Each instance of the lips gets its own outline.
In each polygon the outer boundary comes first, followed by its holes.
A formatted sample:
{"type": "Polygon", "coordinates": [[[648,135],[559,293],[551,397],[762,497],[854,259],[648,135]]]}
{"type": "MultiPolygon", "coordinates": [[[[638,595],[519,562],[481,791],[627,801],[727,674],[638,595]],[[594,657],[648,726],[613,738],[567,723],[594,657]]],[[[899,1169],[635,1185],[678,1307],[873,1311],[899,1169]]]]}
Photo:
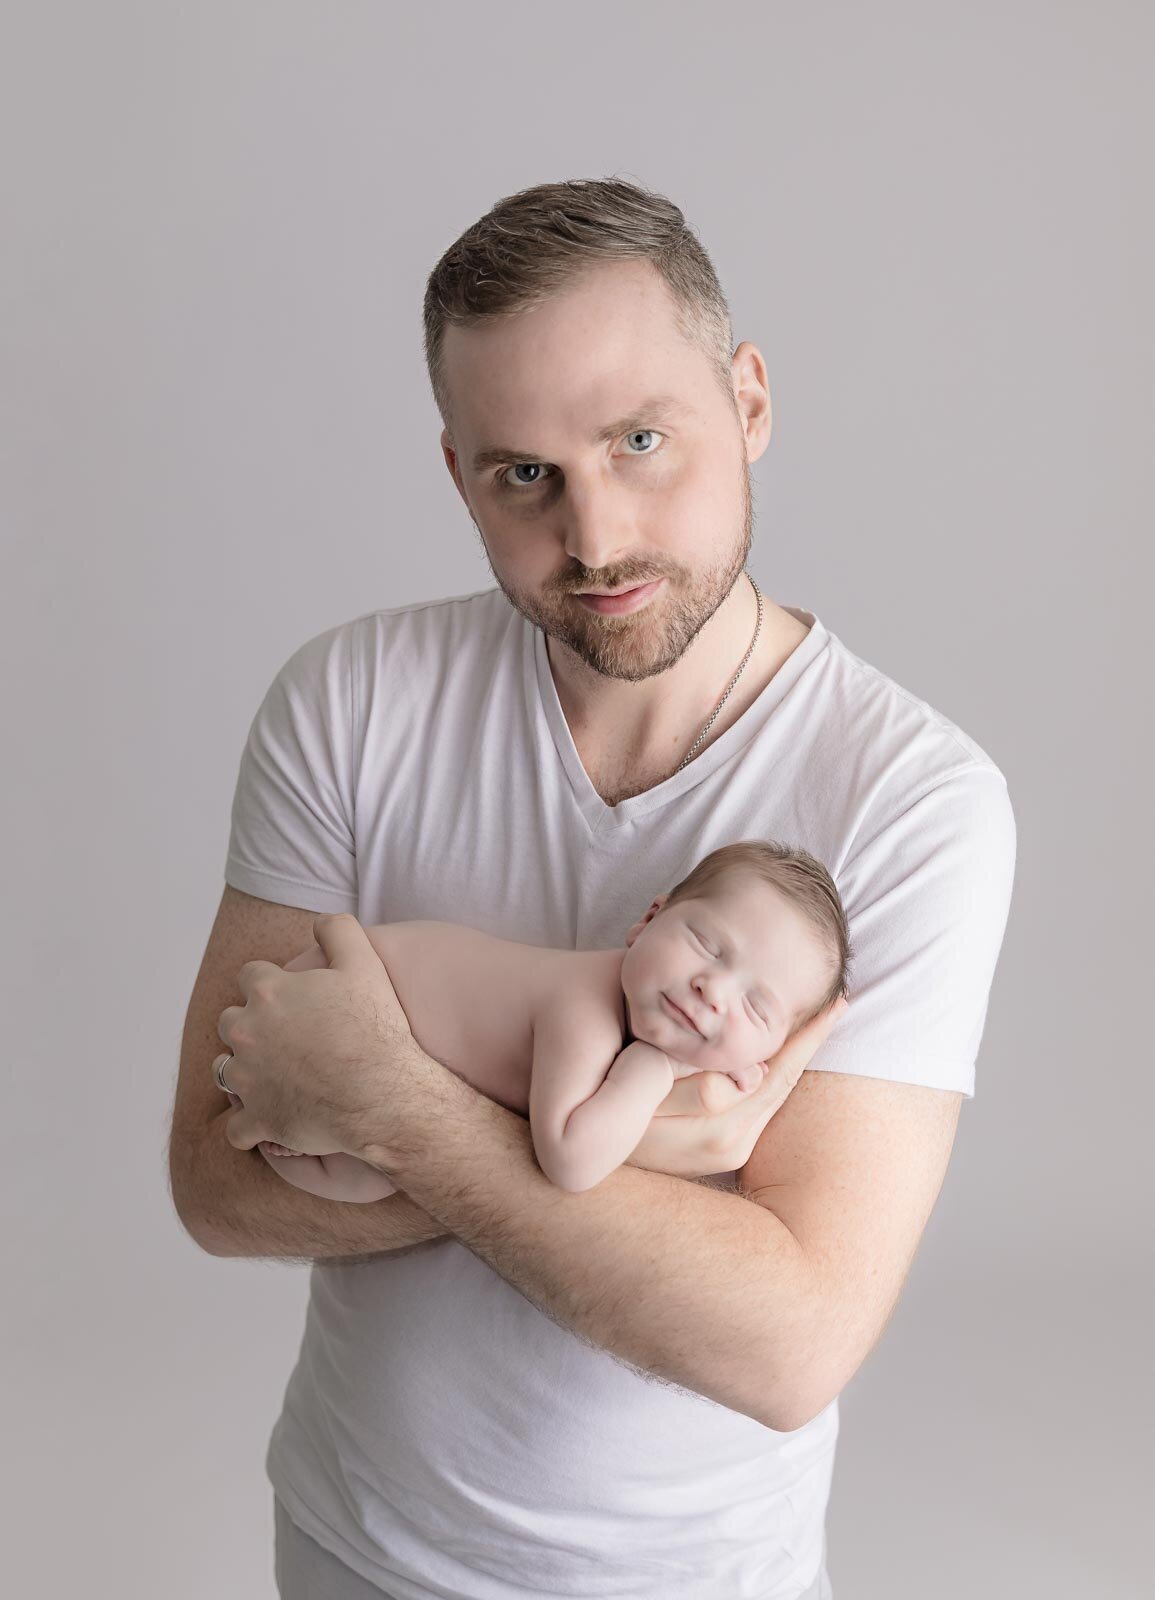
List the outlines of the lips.
{"type": "Polygon", "coordinates": [[[701,1031],[689,1016],[663,992],[661,997],[679,1020],[702,1038],[701,1031]]]}
{"type": "Polygon", "coordinates": [[[585,609],[601,615],[618,615],[637,611],[645,607],[660,588],[664,580],[657,579],[608,594],[591,591],[578,593],[576,597],[585,609]]]}

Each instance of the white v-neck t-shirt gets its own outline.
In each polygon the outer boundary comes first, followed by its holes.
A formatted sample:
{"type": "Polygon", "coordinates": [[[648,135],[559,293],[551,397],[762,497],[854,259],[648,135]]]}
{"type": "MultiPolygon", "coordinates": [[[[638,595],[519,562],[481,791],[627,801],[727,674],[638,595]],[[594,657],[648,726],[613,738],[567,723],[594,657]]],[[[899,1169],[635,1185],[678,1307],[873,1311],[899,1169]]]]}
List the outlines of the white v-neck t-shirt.
{"type": "MultiPolygon", "coordinates": [[[[607,807],[582,767],[552,679],[544,637],[496,588],[369,613],[307,640],[278,671],[251,723],[234,794],[225,878],[232,887],[270,901],[377,922],[423,918],[462,923],[514,940],[569,949],[620,948],[629,927],[705,853],[741,838],[769,838],[808,850],[828,866],[844,902],[852,941],[851,1006],[810,1066],[972,1094],[989,993],[1008,913],[1015,862],[1015,822],[1004,776],[989,756],[954,723],[855,655],[808,610],[786,608],[810,630],[754,702],[687,767],[644,793],[607,807]]],[[[643,1375],[554,1322],[456,1239],[444,1238],[373,1262],[312,1268],[305,1331],[265,1462],[272,1486],[296,1523],[318,1543],[397,1600],[602,1600],[798,1600],[827,1593],[823,1534],[838,1428],[837,1400],[802,1428],[785,1434],[674,1384],[643,1375]]]]}

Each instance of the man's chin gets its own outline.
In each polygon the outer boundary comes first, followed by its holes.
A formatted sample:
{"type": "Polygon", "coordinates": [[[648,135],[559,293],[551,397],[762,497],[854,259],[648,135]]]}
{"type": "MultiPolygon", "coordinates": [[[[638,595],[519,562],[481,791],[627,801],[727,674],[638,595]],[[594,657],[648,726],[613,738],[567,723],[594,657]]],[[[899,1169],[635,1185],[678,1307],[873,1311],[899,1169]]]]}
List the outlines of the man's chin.
{"type": "Polygon", "coordinates": [[[616,617],[601,617],[585,611],[576,598],[562,603],[563,609],[543,618],[539,624],[547,634],[569,649],[594,671],[603,676],[628,681],[639,681],[666,671],[680,660],[690,641],[672,637],[670,619],[651,614],[653,607],[635,614],[616,617]]]}
{"type": "Polygon", "coordinates": [[[644,646],[634,640],[615,648],[602,641],[572,641],[564,636],[563,641],[589,667],[603,677],[624,681],[642,681],[666,671],[680,659],[682,652],[674,652],[661,642],[644,646]]]}

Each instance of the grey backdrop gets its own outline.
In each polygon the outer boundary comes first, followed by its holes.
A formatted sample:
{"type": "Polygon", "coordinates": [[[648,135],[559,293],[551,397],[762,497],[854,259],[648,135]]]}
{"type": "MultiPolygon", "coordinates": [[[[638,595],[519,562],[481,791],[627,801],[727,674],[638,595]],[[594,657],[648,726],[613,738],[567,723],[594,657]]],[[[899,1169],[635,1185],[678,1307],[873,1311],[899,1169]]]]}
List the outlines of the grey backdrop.
{"type": "Polygon", "coordinates": [[[272,1506],[262,1456],[301,1333],[305,1269],[208,1257],[181,1229],[168,1195],[165,1146],[184,1012],[222,886],[230,799],[246,728],[275,669],[307,637],[366,610],[485,587],[492,579],[443,463],[419,339],[423,281],[441,251],[500,196],[547,179],[625,175],[674,197],[713,254],[742,338],[763,350],[776,426],[756,472],[755,576],[776,600],[813,609],[851,648],[961,724],[1006,772],[1020,830],[1016,889],[977,1074],[945,1186],[902,1300],[880,1344],[847,1389],[828,1528],[837,1600],[971,1600],[971,1596],[1130,1600],[1152,1590],[1137,1524],[1149,1504],[1150,1129],[1147,720],[1152,353],[1152,11],[1143,3],[813,4],[414,7],[359,1],[6,3],[0,23],[6,833],[5,1403],[5,1567],[22,1597],[115,1592],[124,1600],[271,1600],[272,1506]]]}

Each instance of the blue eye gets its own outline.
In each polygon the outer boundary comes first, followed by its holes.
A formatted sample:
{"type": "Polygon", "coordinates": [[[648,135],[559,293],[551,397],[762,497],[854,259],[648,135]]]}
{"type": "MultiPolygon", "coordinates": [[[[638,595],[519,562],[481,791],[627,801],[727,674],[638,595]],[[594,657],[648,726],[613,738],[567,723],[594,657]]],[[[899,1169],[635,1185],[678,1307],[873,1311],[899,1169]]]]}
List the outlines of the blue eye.
{"type": "MultiPolygon", "coordinates": [[[[545,480],[544,475],[532,483],[506,482],[506,472],[528,467],[542,468],[545,464],[534,462],[519,462],[502,470],[498,475],[497,486],[499,490],[515,493],[522,493],[539,487],[545,480]]],[[[645,429],[636,429],[623,437],[631,439],[643,434],[660,440],[666,437],[655,430],[645,429]]],[[[656,449],[639,452],[628,452],[638,459],[647,459],[659,453],[661,446],[656,449]]]]}

